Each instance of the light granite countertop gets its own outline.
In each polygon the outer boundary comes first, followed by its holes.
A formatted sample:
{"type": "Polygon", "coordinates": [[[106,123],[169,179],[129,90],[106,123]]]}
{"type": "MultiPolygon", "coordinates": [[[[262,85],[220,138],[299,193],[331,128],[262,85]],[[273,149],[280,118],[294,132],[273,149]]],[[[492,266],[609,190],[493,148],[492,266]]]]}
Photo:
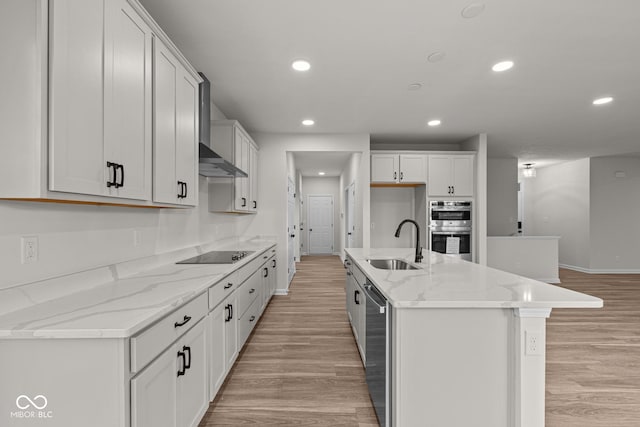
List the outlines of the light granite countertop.
{"type": "MultiPolygon", "coordinates": [[[[274,246],[276,242],[266,239],[254,239],[231,245],[215,247],[216,250],[246,250],[255,252],[235,264],[213,265],[174,264],[178,261],[186,259],[212,249],[206,244],[189,250],[176,252],[175,258],[163,257],[164,264],[124,278],[118,278],[106,283],[26,307],[0,316],[0,339],[51,338],[129,338],[184,303],[205,292],[209,287],[254,259],[266,250],[274,246]]],[[[136,268],[127,264],[126,269],[136,268]]]]}
{"type": "Polygon", "coordinates": [[[598,308],[603,306],[603,301],[599,298],[502,271],[426,250],[423,251],[424,259],[419,265],[413,262],[415,252],[413,248],[395,248],[383,249],[349,248],[344,251],[351,257],[359,268],[384,295],[394,307],[401,308],[577,308],[598,308]],[[366,259],[394,259],[402,259],[420,268],[413,270],[386,270],[373,267],[366,259]]]}

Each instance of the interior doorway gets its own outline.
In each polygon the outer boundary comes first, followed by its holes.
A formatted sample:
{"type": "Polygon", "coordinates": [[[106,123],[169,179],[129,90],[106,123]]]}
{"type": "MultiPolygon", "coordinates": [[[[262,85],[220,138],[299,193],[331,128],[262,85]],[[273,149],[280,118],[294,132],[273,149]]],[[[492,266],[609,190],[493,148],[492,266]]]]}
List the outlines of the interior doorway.
{"type": "Polygon", "coordinates": [[[307,211],[308,247],[309,255],[332,254],[334,247],[334,220],[334,204],[332,195],[308,195],[307,211]]]}
{"type": "Polygon", "coordinates": [[[294,218],[295,200],[295,186],[293,181],[289,177],[288,182],[288,196],[287,219],[287,231],[288,235],[287,239],[288,245],[287,249],[288,261],[288,284],[292,281],[296,271],[295,258],[295,247],[296,227],[294,218]]]}

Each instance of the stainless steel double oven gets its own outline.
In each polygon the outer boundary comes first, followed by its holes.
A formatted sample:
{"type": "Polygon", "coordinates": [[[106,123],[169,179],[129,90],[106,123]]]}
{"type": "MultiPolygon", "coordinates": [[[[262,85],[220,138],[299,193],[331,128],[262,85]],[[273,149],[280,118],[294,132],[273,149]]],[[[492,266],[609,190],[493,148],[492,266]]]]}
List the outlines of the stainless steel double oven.
{"type": "Polygon", "coordinates": [[[429,206],[430,223],[429,224],[429,232],[430,250],[437,252],[458,257],[465,260],[472,261],[472,238],[473,234],[472,219],[472,201],[430,201],[429,206]]]}

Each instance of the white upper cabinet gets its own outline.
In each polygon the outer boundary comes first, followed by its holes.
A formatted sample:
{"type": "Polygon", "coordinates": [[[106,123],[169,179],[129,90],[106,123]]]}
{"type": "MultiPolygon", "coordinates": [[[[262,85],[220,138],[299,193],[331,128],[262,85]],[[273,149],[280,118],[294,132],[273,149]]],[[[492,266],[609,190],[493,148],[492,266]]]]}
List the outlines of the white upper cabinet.
{"type": "Polygon", "coordinates": [[[469,197],[474,195],[474,155],[467,154],[453,155],[448,154],[442,155],[435,155],[429,155],[428,168],[428,192],[430,196],[462,196],[469,197]]]}
{"type": "Polygon", "coordinates": [[[257,177],[258,147],[248,134],[236,120],[214,120],[211,126],[211,145],[215,152],[247,174],[247,177],[224,178],[213,178],[209,179],[210,204],[209,209],[214,212],[256,213],[258,208],[258,181],[257,177]]]}
{"type": "Polygon", "coordinates": [[[115,172],[115,185],[107,186],[109,195],[122,198],[150,200],[151,195],[152,89],[152,30],[132,8],[126,0],[107,0],[105,4],[105,61],[104,84],[105,93],[104,104],[104,126],[105,160],[116,164],[115,172]]]}
{"type": "Polygon", "coordinates": [[[200,77],[137,0],[51,0],[31,3],[8,2],[6,12],[16,21],[3,20],[4,33],[11,35],[11,45],[2,42],[12,60],[12,67],[0,70],[1,77],[21,89],[9,91],[12,96],[0,99],[0,108],[12,110],[11,125],[2,127],[11,161],[0,161],[4,179],[0,183],[0,197],[20,199],[39,199],[136,205],[140,206],[195,205],[197,201],[197,160],[196,152],[198,116],[198,85],[200,77]],[[157,160],[163,167],[168,165],[170,156],[172,164],[170,172],[171,188],[169,192],[164,176],[159,179],[159,188],[154,192],[153,160],[157,160]],[[172,54],[173,71],[153,55],[154,40],[172,54]],[[162,80],[157,106],[154,102],[154,68],[161,65],[158,77],[162,80]],[[154,129],[154,106],[159,117],[174,116],[172,123],[162,122],[154,129]],[[155,159],[153,143],[154,130],[158,131],[160,152],[155,159]],[[14,92],[22,94],[24,101],[12,100],[14,92]],[[167,86],[167,80],[173,77],[173,88],[167,86]]]}
{"type": "Polygon", "coordinates": [[[191,205],[197,205],[196,149],[197,143],[197,115],[198,85],[175,57],[160,40],[154,39],[154,151],[153,198],[155,202],[191,205]]]}
{"type": "Polygon", "coordinates": [[[424,184],[426,181],[426,155],[422,154],[399,154],[395,153],[383,154],[376,153],[371,155],[371,183],[391,183],[424,184]]]}
{"type": "Polygon", "coordinates": [[[94,195],[103,195],[107,193],[106,183],[109,179],[109,172],[104,159],[104,111],[103,71],[104,67],[103,48],[104,13],[102,0],[71,0],[63,2],[55,1],[50,4],[50,109],[49,113],[50,125],[49,146],[50,164],[49,188],[54,191],[73,192],[94,195]]]}

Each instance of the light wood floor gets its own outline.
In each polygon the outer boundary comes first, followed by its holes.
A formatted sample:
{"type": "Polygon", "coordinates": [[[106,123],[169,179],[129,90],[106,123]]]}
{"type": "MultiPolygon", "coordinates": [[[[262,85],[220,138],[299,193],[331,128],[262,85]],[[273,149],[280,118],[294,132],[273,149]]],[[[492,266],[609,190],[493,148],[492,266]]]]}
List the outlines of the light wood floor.
{"type": "Polygon", "coordinates": [[[590,275],[567,270],[560,270],[560,278],[564,287],[596,296],[604,300],[604,309],[554,309],[547,323],[547,365],[546,427],[599,427],[640,426],[640,275],[590,275]]]}
{"type": "Polygon", "coordinates": [[[199,427],[224,425],[233,426],[250,424],[262,426],[273,425],[308,426],[378,426],[368,393],[363,368],[347,318],[344,293],[345,273],[339,258],[335,256],[304,257],[292,282],[288,296],[274,296],[219,393],[199,427]]]}
{"type": "MultiPolygon", "coordinates": [[[[344,305],[344,271],[338,257],[304,257],[287,296],[274,297],[200,426],[245,425],[377,426],[365,383],[364,372],[349,326],[344,305]]],[[[561,269],[562,286],[603,298],[605,302],[604,309],[554,309],[547,325],[547,362],[546,427],[607,427],[640,426],[640,275],[590,275],[561,269]]]]}

